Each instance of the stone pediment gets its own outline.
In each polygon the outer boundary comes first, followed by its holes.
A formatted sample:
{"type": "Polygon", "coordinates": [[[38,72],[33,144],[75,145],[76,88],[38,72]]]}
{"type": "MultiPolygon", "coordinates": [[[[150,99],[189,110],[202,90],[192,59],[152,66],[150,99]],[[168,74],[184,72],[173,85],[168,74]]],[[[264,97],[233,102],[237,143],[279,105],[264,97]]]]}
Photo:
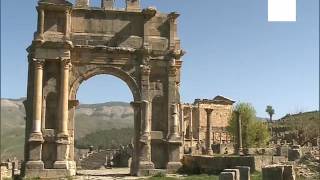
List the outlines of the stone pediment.
{"type": "Polygon", "coordinates": [[[234,101],[228,98],[218,95],[219,96],[217,96],[214,98],[213,99],[214,102],[217,103],[223,103],[232,104],[236,101],[234,101]]]}

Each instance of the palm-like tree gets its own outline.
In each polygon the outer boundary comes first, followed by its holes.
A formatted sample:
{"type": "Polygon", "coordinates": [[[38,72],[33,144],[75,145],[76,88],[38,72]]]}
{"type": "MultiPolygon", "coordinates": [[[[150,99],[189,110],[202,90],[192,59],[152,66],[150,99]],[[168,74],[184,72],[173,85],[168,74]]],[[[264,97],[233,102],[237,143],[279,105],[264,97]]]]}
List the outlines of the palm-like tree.
{"type": "Polygon", "coordinates": [[[266,111],[269,115],[270,118],[269,121],[272,122],[272,117],[275,113],[275,112],[272,106],[271,105],[267,105],[266,110],[266,111]]]}

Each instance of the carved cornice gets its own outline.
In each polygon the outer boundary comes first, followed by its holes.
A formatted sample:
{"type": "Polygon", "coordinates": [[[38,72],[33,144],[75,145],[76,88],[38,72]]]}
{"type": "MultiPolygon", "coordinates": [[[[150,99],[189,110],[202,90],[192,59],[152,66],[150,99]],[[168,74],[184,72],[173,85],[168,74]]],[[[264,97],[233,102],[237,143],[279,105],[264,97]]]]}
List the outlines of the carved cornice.
{"type": "Polygon", "coordinates": [[[140,70],[142,75],[150,75],[151,69],[152,68],[148,65],[140,65],[140,70]]]}

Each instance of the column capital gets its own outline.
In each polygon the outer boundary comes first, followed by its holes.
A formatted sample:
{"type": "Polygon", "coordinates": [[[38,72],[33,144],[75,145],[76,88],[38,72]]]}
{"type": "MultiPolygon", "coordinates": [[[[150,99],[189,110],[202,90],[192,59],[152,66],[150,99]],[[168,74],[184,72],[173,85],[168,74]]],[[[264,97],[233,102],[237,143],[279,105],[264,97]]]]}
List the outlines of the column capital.
{"type": "Polygon", "coordinates": [[[42,67],[45,62],[45,59],[32,58],[32,62],[37,66],[35,67],[42,67]]]}
{"type": "Polygon", "coordinates": [[[172,13],[168,14],[168,17],[171,22],[175,22],[176,20],[176,19],[181,15],[176,12],[170,12],[172,13]]]}
{"type": "Polygon", "coordinates": [[[61,64],[65,69],[67,69],[71,68],[72,64],[71,63],[71,59],[69,58],[60,58],[61,64]]]}
{"type": "Polygon", "coordinates": [[[205,108],[205,112],[206,110],[207,114],[211,114],[213,110],[214,109],[209,108],[205,108]]]}

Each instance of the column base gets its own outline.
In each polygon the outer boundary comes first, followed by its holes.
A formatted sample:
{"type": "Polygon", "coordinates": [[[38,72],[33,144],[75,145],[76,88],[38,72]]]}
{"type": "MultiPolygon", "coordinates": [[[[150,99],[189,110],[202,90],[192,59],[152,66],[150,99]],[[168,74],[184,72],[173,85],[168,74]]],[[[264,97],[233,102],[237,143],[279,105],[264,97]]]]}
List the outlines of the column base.
{"type": "Polygon", "coordinates": [[[68,161],[55,161],[53,167],[56,169],[69,169],[68,166],[69,168],[68,164],[68,161]]]}
{"type": "Polygon", "coordinates": [[[137,171],[137,176],[147,176],[152,175],[151,173],[154,168],[154,164],[152,162],[146,161],[140,161],[139,163],[139,167],[137,171]]]}
{"type": "Polygon", "coordinates": [[[166,165],[167,171],[167,173],[171,173],[169,174],[175,173],[182,167],[182,163],[180,162],[168,162],[167,167],[166,165]]]}
{"type": "Polygon", "coordinates": [[[44,169],[44,165],[43,161],[39,161],[41,160],[37,161],[27,161],[25,165],[25,168],[28,169],[42,170],[44,169]]]}
{"type": "Polygon", "coordinates": [[[43,136],[41,132],[34,132],[30,134],[28,141],[31,142],[38,142],[40,143],[44,142],[43,136]]]}

